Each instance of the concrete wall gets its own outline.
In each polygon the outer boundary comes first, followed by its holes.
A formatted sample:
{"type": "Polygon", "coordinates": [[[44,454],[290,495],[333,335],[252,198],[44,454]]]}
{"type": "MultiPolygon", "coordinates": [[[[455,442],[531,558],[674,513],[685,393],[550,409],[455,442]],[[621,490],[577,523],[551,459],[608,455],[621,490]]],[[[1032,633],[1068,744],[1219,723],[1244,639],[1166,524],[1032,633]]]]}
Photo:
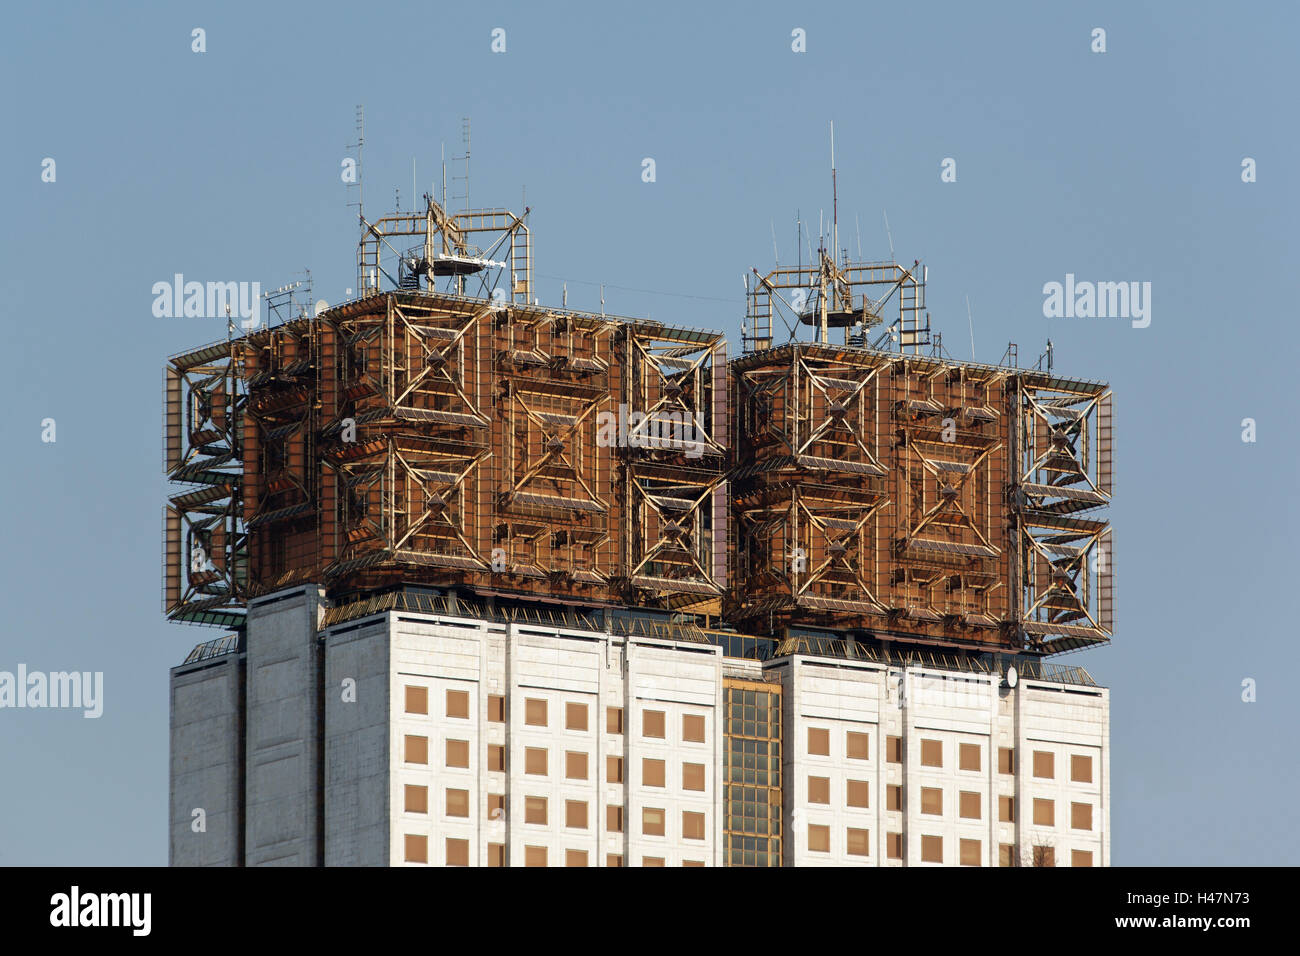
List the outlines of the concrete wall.
{"type": "Polygon", "coordinates": [[[241,656],[234,653],[208,661],[172,668],[170,682],[170,729],[169,866],[235,866],[241,864],[241,728],[241,656]]]}

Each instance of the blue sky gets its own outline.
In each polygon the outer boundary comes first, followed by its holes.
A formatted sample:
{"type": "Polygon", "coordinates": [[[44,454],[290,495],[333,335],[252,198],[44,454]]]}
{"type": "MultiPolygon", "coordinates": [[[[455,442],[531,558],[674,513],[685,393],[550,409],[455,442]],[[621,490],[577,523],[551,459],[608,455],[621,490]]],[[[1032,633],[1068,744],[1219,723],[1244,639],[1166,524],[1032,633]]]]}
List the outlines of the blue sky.
{"type": "Polygon", "coordinates": [[[518,207],[526,189],[540,299],[596,310],[603,281],[608,311],[725,331],[738,344],[743,272],[771,266],[773,228],[783,262],[794,257],[795,212],[811,223],[830,208],[827,126],[835,121],[842,246],[886,258],[885,211],[899,260],[929,263],[928,306],[951,354],[970,357],[965,297],[972,301],[976,359],[996,363],[1011,340],[1031,363],[1051,337],[1061,375],[1109,380],[1116,394],[1117,637],[1111,646],[1070,657],[1112,689],[1112,847],[1114,864],[1285,864],[1300,858],[1300,831],[1286,809],[1299,781],[1293,740],[1300,704],[1285,688],[1297,661],[1294,616],[1296,329],[1291,309],[1299,137],[1283,105],[1298,86],[1293,44],[1300,20],[1293,6],[1120,3],[1070,4],[564,4],[309,4],[24,5],[6,13],[2,55],[0,288],[8,363],[0,382],[4,543],[0,551],[0,669],[104,671],[104,716],[53,710],[0,710],[0,864],[166,864],[168,669],[216,631],[166,624],[160,614],[161,368],[168,355],[224,336],[224,319],[154,318],[151,286],[174,276],[282,285],[310,267],[317,297],[336,303],[355,282],[356,215],[339,174],[359,103],[366,105],[366,208],[376,214],[410,202],[412,158],[423,190],[437,177],[440,152],[461,153],[461,117],[471,117],[473,203],[518,207]],[[1152,323],[1043,317],[1043,284],[1077,279],[1152,282],[1152,323]],[[940,182],[940,162],[956,159],[957,182],[940,182]],[[1256,160],[1258,182],[1242,183],[1243,158],[1256,160]],[[206,53],[191,52],[193,28],[206,30],[206,53]],[[1095,27],[1106,29],[1106,53],[1090,51],[1095,27]],[[57,442],[40,440],[44,418],[56,419],[57,442]],[[1245,417],[1257,421],[1257,442],[1240,440],[1245,417]],[[506,53],[489,49],[495,27],[506,30],[506,53]],[[1243,679],[1257,680],[1257,701],[1241,701],[1243,679]],[[806,30],[807,52],[791,51],[793,29],[806,30]],[[643,158],[655,159],[656,182],[641,181],[643,158]],[[56,181],[41,181],[44,158],[56,160],[56,181]]]}

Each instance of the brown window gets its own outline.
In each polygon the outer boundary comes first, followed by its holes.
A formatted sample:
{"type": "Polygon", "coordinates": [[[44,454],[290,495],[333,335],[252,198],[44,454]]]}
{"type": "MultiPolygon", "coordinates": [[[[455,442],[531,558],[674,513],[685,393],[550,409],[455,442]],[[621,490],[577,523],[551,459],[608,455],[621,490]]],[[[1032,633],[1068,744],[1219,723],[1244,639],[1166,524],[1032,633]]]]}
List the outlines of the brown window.
{"type": "Polygon", "coordinates": [[[811,755],[829,755],[829,731],[824,728],[808,728],[808,753],[811,755]]]}
{"type": "Polygon", "coordinates": [[[1071,829],[1092,830],[1092,804],[1071,802],[1071,829]]]}
{"type": "Polygon", "coordinates": [[[445,743],[446,766],[453,768],[469,768],[469,741],[448,739],[445,743]]]}
{"type": "Polygon", "coordinates": [[[465,789],[448,788],[445,792],[446,804],[446,816],[451,817],[469,817],[469,791],[465,789]]]}
{"type": "Polygon", "coordinates": [[[643,821],[642,832],[646,835],[664,836],[665,832],[665,811],[661,808],[643,808],[643,821]]]}
{"type": "Polygon", "coordinates": [[[980,792],[962,791],[959,794],[959,817],[969,819],[981,819],[981,796],[980,792]]]}
{"type": "Polygon", "coordinates": [[[1037,826],[1054,826],[1054,801],[1050,799],[1035,798],[1033,801],[1033,823],[1037,826]]]}
{"type": "Polygon", "coordinates": [[[887,858],[902,860],[904,855],[903,835],[900,833],[887,833],[887,858]]]}
{"type": "Polygon", "coordinates": [[[527,698],[525,702],[525,724],[532,726],[548,726],[548,708],[546,699],[527,698]]]}
{"type": "Polygon", "coordinates": [[[525,867],[547,867],[547,848],[539,846],[525,846],[525,867]]]}
{"type": "Polygon", "coordinates": [[[525,823],[546,825],[548,818],[548,803],[547,798],[538,796],[525,796],[525,823]]]}
{"type": "Polygon", "coordinates": [[[428,738],[424,736],[405,735],[405,762],[410,763],[428,765],[428,738]]]}
{"type": "Polygon", "coordinates": [[[982,866],[981,841],[973,839],[961,839],[959,842],[960,866],[982,866]]]}
{"type": "Polygon", "coordinates": [[[682,789],[689,791],[702,791],[706,790],[705,779],[705,765],[698,763],[682,763],[682,789]]]}
{"type": "Polygon", "coordinates": [[[681,863],[683,868],[690,867],[705,867],[705,863],[703,861],[685,860],[681,863]]]}
{"type": "Polygon", "coordinates": [[[1033,751],[1033,776],[1037,778],[1054,778],[1054,754],[1050,752],[1038,751],[1033,751]]]}
{"type": "Polygon", "coordinates": [[[488,719],[490,722],[501,723],[505,723],[505,699],[503,695],[489,695],[488,700],[488,719]]]}
{"type": "Polygon", "coordinates": [[[903,763],[902,748],[902,738],[899,736],[887,736],[887,762],[892,763],[903,763]]]}
{"type": "Polygon", "coordinates": [[[465,839],[447,838],[445,842],[446,866],[469,866],[469,841],[465,839]]]}
{"type": "Polygon", "coordinates": [[[576,829],[587,829],[588,811],[588,805],[586,801],[565,800],[565,827],[576,829]]]}
{"type": "Polygon", "coordinates": [[[811,852],[829,852],[830,848],[829,826],[809,824],[808,829],[808,847],[811,852]]]}
{"type": "Polygon", "coordinates": [[[606,828],[609,832],[618,833],[623,832],[624,824],[624,815],[623,806],[607,805],[607,815],[606,828]]]}
{"type": "Polygon", "coordinates": [[[809,776],[808,781],[808,802],[818,804],[830,804],[829,777],[809,776]]]}
{"type": "Polygon", "coordinates": [[[488,770],[495,772],[505,772],[506,751],[504,745],[488,745],[488,770]]]}
{"type": "Polygon", "coordinates": [[[961,770],[970,771],[979,771],[981,767],[981,748],[979,744],[961,743],[959,749],[959,766],[961,770]]]}
{"type": "Polygon", "coordinates": [[[665,867],[665,859],[661,857],[648,857],[643,857],[642,867],[665,867]]]}
{"type": "Polygon", "coordinates": [[[623,710],[621,707],[607,707],[607,733],[611,734],[620,735],[624,733],[623,710]]]}
{"type": "Polygon", "coordinates": [[[588,780],[588,754],[581,752],[568,751],[565,756],[566,766],[565,775],[567,779],[588,780]]]}
{"type": "Polygon", "coordinates": [[[1055,867],[1055,851],[1054,847],[1046,846],[1035,846],[1033,849],[1033,866],[1038,867],[1055,867]]]}
{"type": "Polygon", "coordinates": [[[705,839],[705,814],[701,812],[682,811],[682,834],[684,839],[701,840],[705,839]]]}
{"type": "Polygon", "coordinates": [[[643,758],[642,775],[642,785],[648,787],[665,787],[665,761],[661,759],[643,758]]]}
{"type": "Polygon", "coordinates": [[[705,718],[701,715],[684,715],[682,719],[682,740],[689,742],[705,742],[705,718]]]}
{"type": "Polygon", "coordinates": [[[902,807],[902,785],[887,785],[887,811],[901,811],[902,807]]]}
{"type": "Polygon", "coordinates": [[[505,799],[503,794],[489,794],[487,804],[488,820],[504,820],[505,814],[505,799]]]}
{"type": "Polygon", "coordinates": [[[544,776],[548,774],[548,753],[546,748],[526,747],[525,752],[525,774],[544,776]]]}
{"type": "Polygon", "coordinates": [[[607,854],[607,858],[606,867],[623,867],[624,863],[623,856],[620,854],[607,854]]]}
{"type": "Polygon", "coordinates": [[[1014,749],[1004,747],[999,749],[999,773],[1006,774],[1014,774],[1014,749]]]}
{"type": "Polygon", "coordinates": [[[1092,757],[1084,755],[1071,755],[1071,781],[1076,782],[1092,783],[1092,757]]]}
{"type": "Polygon", "coordinates": [[[428,863],[428,837],[424,835],[417,835],[407,834],[404,838],[404,858],[406,862],[417,863],[428,863]]]}
{"type": "Polygon", "coordinates": [[[423,687],[405,686],[405,713],[428,715],[428,689],[423,687]]]}
{"type": "Polygon", "coordinates": [[[665,738],[665,713],[661,711],[643,710],[642,714],[643,718],[642,736],[648,738],[665,738]]]}
{"type": "Polygon", "coordinates": [[[469,718],[469,695],[467,691],[449,690],[446,693],[446,716],[450,718],[469,718]]]}
{"type": "Polygon", "coordinates": [[[1014,810],[1015,798],[1012,796],[999,796],[999,818],[1000,822],[1015,822],[1015,815],[1014,810]]]}
{"type": "Polygon", "coordinates": [[[929,739],[922,739],[921,744],[921,762],[923,766],[943,767],[943,756],[942,741],[929,739]]]}
{"type": "Polygon", "coordinates": [[[488,867],[505,867],[505,844],[491,843],[488,846],[488,867]]]}
{"type": "Polygon", "coordinates": [[[1093,867],[1092,861],[1093,855],[1091,851],[1073,850],[1071,857],[1071,867],[1093,867]]]}
{"type": "Polygon", "coordinates": [[[405,797],[404,807],[406,812],[419,813],[428,813],[428,790],[426,786],[406,785],[404,789],[405,797]]]}
{"type": "Polygon", "coordinates": [[[921,787],[921,813],[931,815],[943,815],[943,793],[941,788],[921,787]]]}
{"type": "Polygon", "coordinates": [[[615,756],[607,756],[607,777],[609,783],[623,783],[623,758],[615,756]]]}
{"type": "Polygon", "coordinates": [[[1014,844],[999,844],[999,867],[1015,867],[1017,863],[1014,844]]]}
{"type": "Polygon", "coordinates": [[[846,750],[848,759],[869,760],[869,733],[846,732],[846,750]]]}
{"type": "Polygon", "coordinates": [[[936,863],[943,864],[943,838],[939,836],[932,836],[922,835],[921,840],[921,854],[922,862],[936,863]]]}
{"type": "Polygon", "coordinates": [[[848,807],[865,808],[869,807],[869,785],[868,781],[847,780],[846,785],[846,803],[848,807]]]}
{"type": "Polygon", "coordinates": [[[586,704],[569,702],[566,706],[566,729],[585,732],[588,728],[588,709],[586,704]]]}
{"type": "Polygon", "coordinates": [[[587,851],[570,849],[566,851],[566,867],[586,867],[588,864],[588,855],[587,851]]]}
{"type": "Polygon", "coordinates": [[[847,855],[864,856],[869,856],[869,831],[865,829],[847,828],[846,838],[847,842],[846,851],[847,855]]]}

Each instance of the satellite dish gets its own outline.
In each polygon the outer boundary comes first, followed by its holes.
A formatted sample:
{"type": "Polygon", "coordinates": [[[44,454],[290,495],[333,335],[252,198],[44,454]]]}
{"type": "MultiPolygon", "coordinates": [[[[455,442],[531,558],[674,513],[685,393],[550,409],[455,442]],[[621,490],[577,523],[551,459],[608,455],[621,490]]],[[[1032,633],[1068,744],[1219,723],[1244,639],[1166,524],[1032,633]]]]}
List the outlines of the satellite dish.
{"type": "Polygon", "coordinates": [[[317,316],[330,308],[328,302],[322,299],[317,301],[314,306],[314,315],[317,316]]]}
{"type": "Polygon", "coordinates": [[[1008,687],[1013,688],[1016,686],[1018,679],[1018,675],[1014,665],[1009,665],[1006,672],[1005,680],[1008,687]]]}

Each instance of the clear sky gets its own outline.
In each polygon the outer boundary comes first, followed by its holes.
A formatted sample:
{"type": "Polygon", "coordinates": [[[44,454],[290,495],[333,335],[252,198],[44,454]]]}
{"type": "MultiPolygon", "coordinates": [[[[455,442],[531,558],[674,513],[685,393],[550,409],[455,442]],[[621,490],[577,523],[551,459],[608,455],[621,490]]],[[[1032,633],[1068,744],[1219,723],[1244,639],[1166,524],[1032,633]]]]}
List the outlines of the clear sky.
{"type": "Polygon", "coordinates": [[[1296,173],[1297,8],[1290,4],[672,4],[346,4],[23,4],[7,10],[0,42],[1,299],[3,312],[0,669],[103,671],[104,716],[94,721],[64,710],[0,710],[0,864],[166,864],[169,669],[216,630],[165,624],[160,611],[161,369],[168,355],[224,336],[224,319],[154,318],[151,286],[174,276],[283,285],[310,267],[317,297],[338,303],[355,283],[356,218],[339,171],[364,103],[367,211],[410,205],[412,158],[423,190],[437,177],[440,152],[462,153],[461,117],[472,118],[472,202],[518,208],[526,188],[541,301],[555,304],[567,279],[570,307],[597,309],[603,281],[608,311],[740,334],[744,271],[771,266],[774,229],[782,263],[795,258],[795,217],[829,216],[828,123],[835,121],[842,246],[887,258],[886,211],[898,259],[929,263],[928,306],[951,354],[971,356],[965,297],[971,299],[976,359],[996,363],[1011,340],[1030,364],[1052,338],[1060,375],[1111,381],[1116,397],[1117,634],[1111,646],[1068,657],[1111,688],[1112,851],[1114,864],[1295,864],[1300,836],[1290,805],[1297,789],[1296,600],[1296,173]],[[1070,274],[1080,280],[1151,282],[1151,320],[1044,318],[1043,285],[1070,274]],[[1092,53],[1094,27],[1106,30],[1106,52],[1092,53]],[[656,182],[642,182],[642,159],[655,159],[656,182]],[[943,159],[955,159],[956,182],[941,182],[943,159]],[[1255,159],[1257,182],[1242,182],[1244,158],[1255,159]],[[192,52],[193,29],[206,30],[206,52],[192,52]],[[493,28],[505,30],[505,53],[491,51],[493,28]],[[1256,442],[1242,442],[1244,418],[1256,420],[1256,442]],[[806,53],[792,51],[794,29],[806,31],[806,53]],[[45,418],[54,418],[56,442],[41,441],[45,418]],[[1256,702],[1242,702],[1245,679],[1256,680],[1256,702]],[[43,159],[54,159],[55,181],[42,182],[43,159]]]}

